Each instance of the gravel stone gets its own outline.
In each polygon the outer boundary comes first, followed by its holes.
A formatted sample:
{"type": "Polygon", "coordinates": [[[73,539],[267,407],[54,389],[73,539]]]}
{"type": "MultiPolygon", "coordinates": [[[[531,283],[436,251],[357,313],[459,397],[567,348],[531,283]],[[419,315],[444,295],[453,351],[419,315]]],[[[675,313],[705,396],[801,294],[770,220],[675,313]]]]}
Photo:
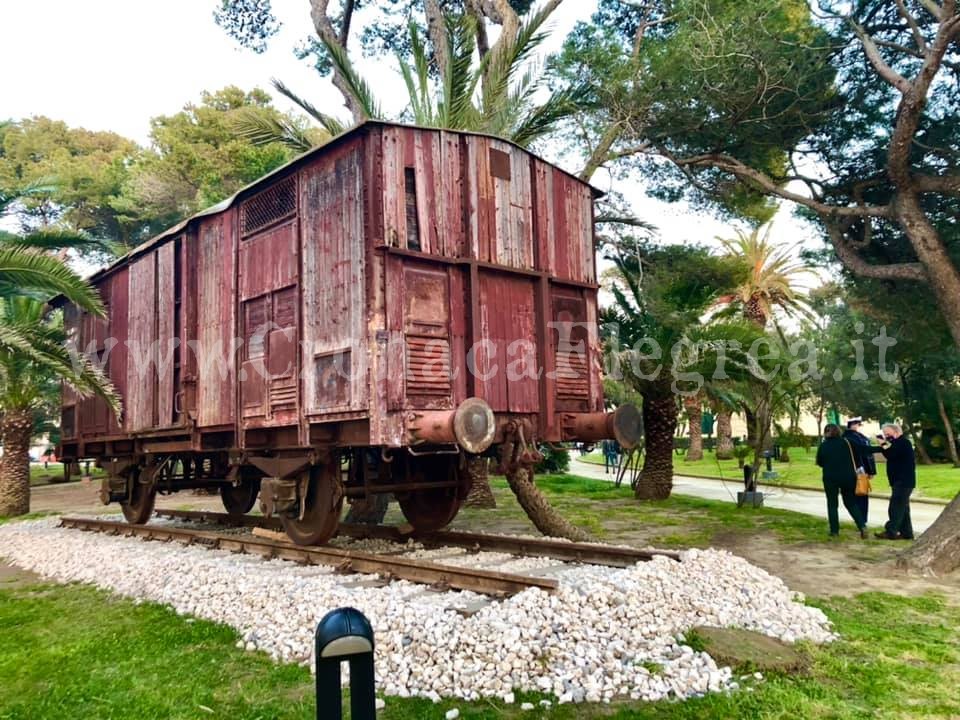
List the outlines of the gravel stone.
{"type": "MultiPolygon", "coordinates": [[[[713,658],[682,643],[683,634],[698,625],[745,628],[787,641],[829,642],[836,637],[822,611],[808,606],[778,578],[723,550],[683,551],[680,563],[662,556],[624,569],[572,564],[555,574],[561,585],[553,594],[534,588],[497,602],[466,591],[439,592],[401,580],[378,587],[357,584],[358,576],[339,574],[327,566],[308,566],[221,551],[57,528],[55,518],[0,525],[0,557],[56,582],[86,582],[133,599],[167,604],[177,612],[230,625],[241,634],[237,647],[265,652],[280,661],[313,665],[313,633],[320,618],[334,607],[354,606],[368,616],[376,633],[376,672],[378,691],[386,696],[464,699],[497,698],[513,703],[515,690],[551,693],[560,702],[607,702],[619,698],[645,699],[687,698],[737,687],[729,667],[718,667],[713,658]],[[465,618],[458,611],[469,606],[481,608],[465,618]]],[[[426,550],[415,542],[406,544],[404,557],[440,557],[482,567],[522,572],[560,564],[556,559],[516,558],[498,553],[462,554],[450,549],[426,550]]],[[[396,544],[367,540],[361,545],[370,551],[397,550],[396,544]]]]}

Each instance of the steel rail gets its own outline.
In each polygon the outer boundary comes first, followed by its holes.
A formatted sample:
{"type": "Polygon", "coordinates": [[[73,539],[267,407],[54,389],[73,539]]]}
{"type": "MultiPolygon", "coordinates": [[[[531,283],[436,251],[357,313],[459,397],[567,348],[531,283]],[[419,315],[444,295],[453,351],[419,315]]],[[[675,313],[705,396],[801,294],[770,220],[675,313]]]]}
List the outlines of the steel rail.
{"type": "MultiPolygon", "coordinates": [[[[516,555],[546,557],[567,561],[616,567],[625,567],[661,556],[676,560],[680,558],[679,552],[667,550],[648,550],[584,543],[454,531],[404,534],[396,527],[378,525],[374,526],[341,523],[337,534],[362,539],[368,538],[389,540],[400,542],[413,538],[429,546],[453,546],[475,551],[487,551],[504,552],[516,555]]],[[[283,529],[279,520],[253,516],[236,516],[223,513],[199,511],[155,510],[158,516],[238,526],[283,529]]]]}
{"type": "Polygon", "coordinates": [[[203,531],[147,525],[138,525],[89,518],[63,517],[60,523],[61,527],[170,542],[175,540],[216,549],[254,553],[270,559],[277,558],[308,564],[330,565],[345,573],[376,574],[392,579],[401,579],[448,589],[468,590],[487,595],[501,597],[516,594],[533,586],[550,592],[558,587],[558,580],[446,565],[426,561],[318,546],[303,547],[257,537],[238,537],[203,531]]]}

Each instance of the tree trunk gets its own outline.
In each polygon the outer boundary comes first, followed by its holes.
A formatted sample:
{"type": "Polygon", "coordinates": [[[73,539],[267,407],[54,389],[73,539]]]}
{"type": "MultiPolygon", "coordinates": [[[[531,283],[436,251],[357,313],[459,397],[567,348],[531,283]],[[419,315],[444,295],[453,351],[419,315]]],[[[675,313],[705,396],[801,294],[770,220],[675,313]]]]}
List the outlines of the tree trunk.
{"type": "Polygon", "coordinates": [[[928,452],[923,442],[921,435],[917,434],[911,422],[906,424],[909,429],[907,431],[909,438],[914,447],[918,457],[919,464],[924,465],[932,465],[933,461],[928,452]]]}
{"type": "Polygon", "coordinates": [[[517,470],[507,473],[506,478],[521,507],[540,532],[547,536],[554,537],[561,537],[576,541],[581,541],[590,539],[588,534],[565,519],[552,507],[546,498],[536,486],[533,480],[533,472],[531,468],[521,466],[517,470]]]}
{"type": "Polygon", "coordinates": [[[686,404],[689,422],[689,447],[686,456],[686,461],[698,461],[703,459],[702,413],[702,407],[699,395],[690,402],[686,404]]]}
{"type": "Polygon", "coordinates": [[[960,459],[957,452],[956,439],[952,421],[945,407],[941,388],[937,385],[935,389],[939,415],[944,427],[946,437],[948,454],[954,467],[960,467],[960,459]]]}
{"type": "Polygon", "coordinates": [[[669,498],[672,490],[673,476],[673,447],[678,413],[675,399],[671,394],[644,396],[642,408],[645,432],[645,455],[635,494],[638,500],[660,500],[669,498]]]}
{"type": "Polygon", "coordinates": [[[489,460],[485,458],[472,458],[467,461],[467,470],[471,480],[471,487],[464,501],[464,506],[485,509],[492,509],[497,507],[496,500],[489,482],[489,460]]]}
{"type": "Polygon", "coordinates": [[[0,420],[0,436],[3,442],[3,454],[0,458],[0,517],[24,515],[28,513],[30,508],[30,482],[29,449],[33,425],[33,417],[29,409],[15,409],[7,409],[0,420]]]}
{"type": "Polygon", "coordinates": [[[732,413],[728,410],[719,410],[717,413],[717,435],[716,458],[720,460],[728,460],[734,458],[734,446],[732,436],[732,413]]]}
{"type": "Polygon", "coordinates": [[[898,564],[908,568],[939,573],[948,573],[960,568],[960,494],[958,494],[944,510],[933,524],[898,558],[898,564]]]}

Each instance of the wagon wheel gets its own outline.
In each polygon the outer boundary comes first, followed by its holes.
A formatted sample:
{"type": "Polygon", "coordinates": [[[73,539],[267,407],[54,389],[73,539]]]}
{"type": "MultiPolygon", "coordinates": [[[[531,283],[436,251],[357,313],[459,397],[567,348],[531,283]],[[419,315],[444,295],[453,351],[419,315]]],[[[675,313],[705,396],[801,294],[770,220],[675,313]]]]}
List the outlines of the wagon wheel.
{"type": "Polygon", "coordinates": [[[225,485],[220,487],[220,493],[223,504],[229,515],[243,515],[249,512],[256,503],[260,489],[259,479],[245,477],[236,485],[225,485]]]}
{"type": "Polygon", "coordinates": [[[310,475],[308,483],[305,507],[302,518],[282,516],[282,521],[286,534],[298,545],[311,545],[324,544],[336,533],[343,502],[343,494],[340,481],[339,462],[336,458],[333,462],[315,466],[308,471],[310,475]]]}
{"type": "Polygon", "coordinates": [[[156,487],[152,480],[154,468],[137,468],[132,471],[132,477],[130,481],[132,484],[130,500],[120,502],[123,515],[129,524],[145,524],[153,513],[156,496],[156,487]],[[148,475],[147,482],[142,482],[141,475],[148,475]]]}
{"type": "MultiPolygon", "coordinates": [[[[456,517],[466,493],[462,482],[459,486],[422,489],[397,494],[398,503],[406,520],[419,532],[433,532],[446,526],[456,517]]],[[[415,457],[409,457],[407,461],[407,476],[404,481],[410,483],[445,482],[459,479],[459,456],[446,454],[415,457]]]]}

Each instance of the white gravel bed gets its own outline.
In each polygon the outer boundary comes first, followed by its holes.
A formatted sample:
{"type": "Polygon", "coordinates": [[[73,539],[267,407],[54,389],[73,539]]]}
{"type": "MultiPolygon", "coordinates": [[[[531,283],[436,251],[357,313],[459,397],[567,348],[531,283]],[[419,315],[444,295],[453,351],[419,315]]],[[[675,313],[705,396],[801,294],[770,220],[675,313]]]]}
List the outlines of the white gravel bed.
{"type": "Polygon", "coordinates": [[[244,648],[262,650],[279,660],[312,664],[313,634],[318,620],[333,607],[352,606],[367,614],[376,632],[376,671],[379,691],[392,696],[456,697],[468,700],[507,695],[515,689],[551,692],[562,702],[605,701],[624,696],[640,699],[682,698],[736,687],[729,668],[718,668],[713,659],[682,644],[682,634],[696,625],[743,627],[791,642],[801,638],[823,643],[834,638],[829,622],[820,610],[804,606],[781,580],[725,551],[686,551],[679,562],[662,557],[624,569],[576,565],[560,574],[560,588],[551,595],[534,588],[502,601],[491,602],[466,619],[455,611],[483,599],[470,592],[434,592],[402,580],[373,588],[358,582],[368,576],[335,574],[330,567],[308,566],[225,552],[56,528],[56,518],[0,526],[0,554],[15,564],[58,582],[87,582],[135,599],[167,603],[179,612],[225,623],[239,630],[244,648]]]}

